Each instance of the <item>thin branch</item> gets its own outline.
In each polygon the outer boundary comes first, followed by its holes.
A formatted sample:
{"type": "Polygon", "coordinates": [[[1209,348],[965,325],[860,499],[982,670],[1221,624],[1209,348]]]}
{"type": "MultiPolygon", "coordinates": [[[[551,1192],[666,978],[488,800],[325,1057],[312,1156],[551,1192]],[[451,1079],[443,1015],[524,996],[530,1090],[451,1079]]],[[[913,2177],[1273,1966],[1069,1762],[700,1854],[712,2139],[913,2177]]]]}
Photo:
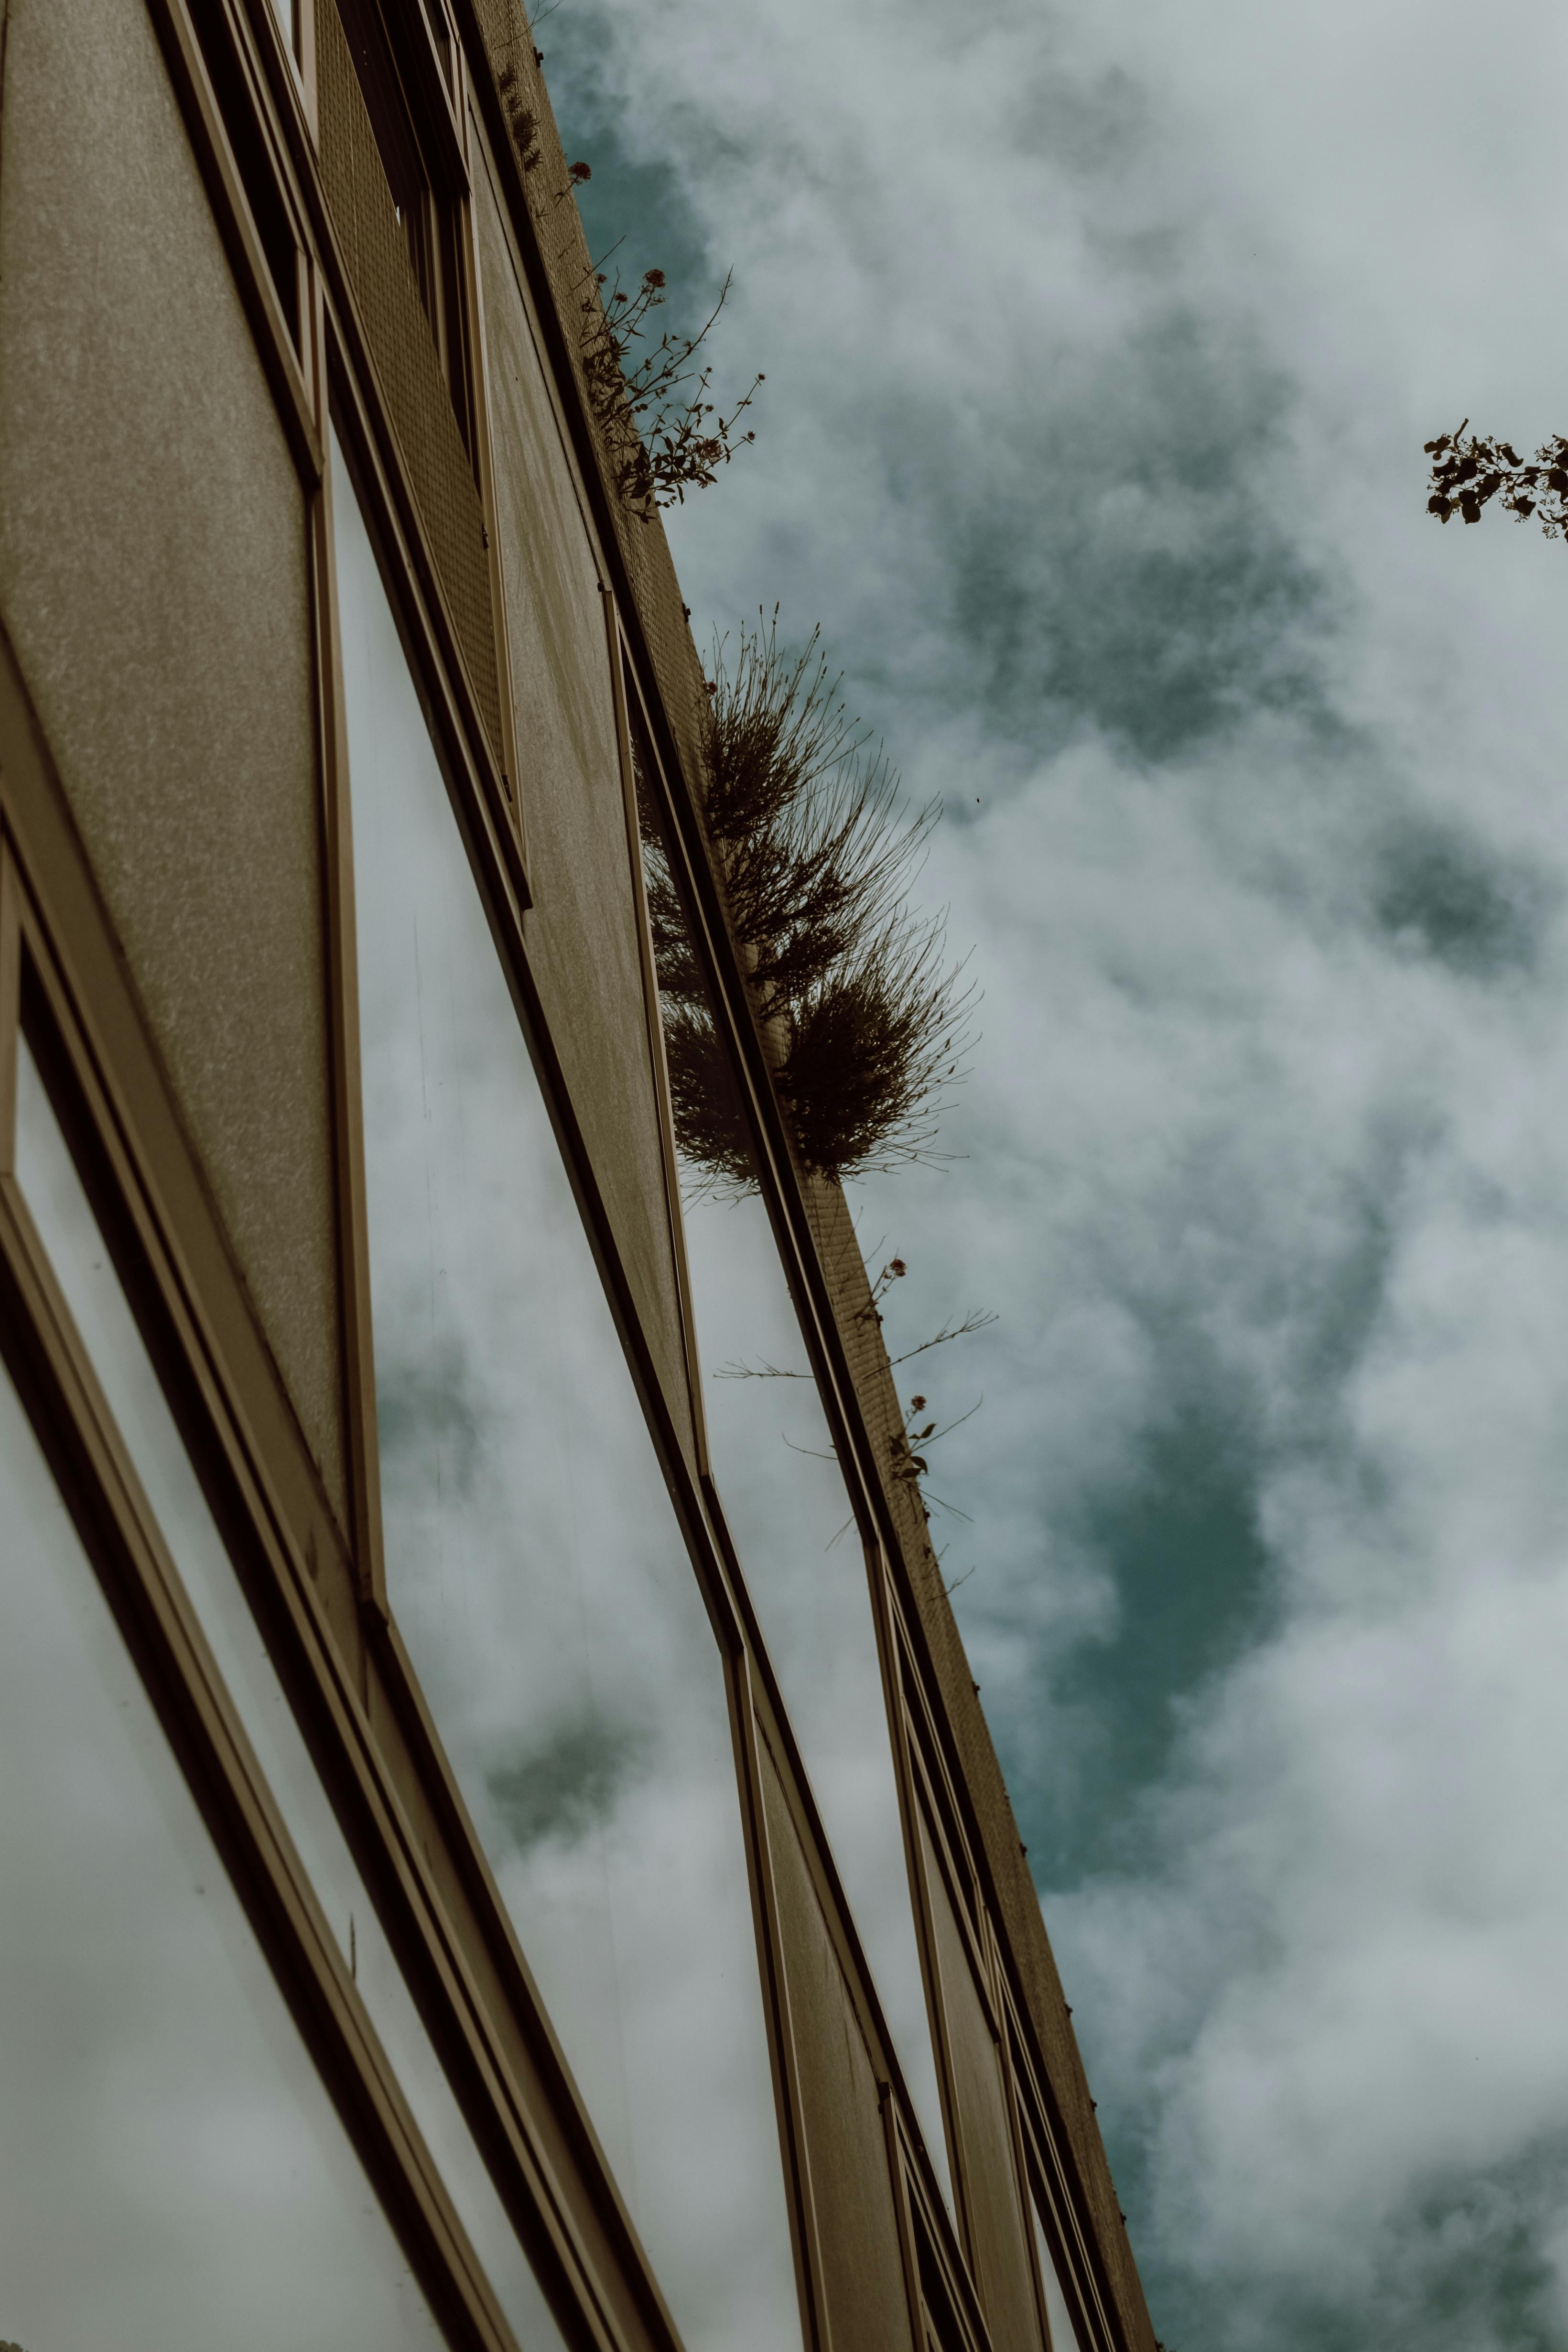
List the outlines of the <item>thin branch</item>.
{"type": "Polygon", "coordinates": [[[901,1365],[919,1355],[959,1337],[969,1335],[996,1322],[999,1318],[994,1311],[974,1309],[959,1323],[944,1327],[936,1335],[889,1361],[893,1367],[901,1365]]]}
{"type": "Polygon", "coordinates": [[[781,1433],[783,1443],[791,1450],[806,1456],[837,1463],[836,1452],[824,1453],[817,1449],[810,1449],[797,1445],[781,1433]]]}
{"type": "Polygon", "coordinates": [[[921,1441],[925,1444],[934,1444],[956,1429],[962,1425],[980,1409],[984,1402],[984,1392],[969,1411],[941,1430],[933,1433],[921,1441]]]}

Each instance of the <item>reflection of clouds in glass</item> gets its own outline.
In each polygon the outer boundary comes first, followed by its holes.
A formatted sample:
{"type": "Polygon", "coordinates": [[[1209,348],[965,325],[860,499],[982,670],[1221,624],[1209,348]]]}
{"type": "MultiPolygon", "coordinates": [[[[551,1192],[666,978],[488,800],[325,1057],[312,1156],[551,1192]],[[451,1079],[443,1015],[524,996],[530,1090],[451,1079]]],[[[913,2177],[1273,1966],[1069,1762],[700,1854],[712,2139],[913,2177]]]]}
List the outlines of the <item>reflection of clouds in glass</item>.
{"type": "MultiPolygon", "coordinates": [[[[319,1780],[202,1493],[31,1055],[24,1043],[19,1066],[16,1157],[18,1177],[68,1307],[184,1588],[287,1830],[429,2149],[499,2302],[527,2352],[560,2343],[533,2273],[465,2125],[319,1780]]],[[[235,2146],[218,2136],[207,2158],[219,2170],[235,2160],[235,2146]]],[[[202,2117],[191,2116],[183,2127],[192,2142],[203,2132],[202,2117]]],[[[246,2177],[235,2194],[261,2192],[246,2177]]]]}
{"type": "MultiPolygon", "coordinates": [[[[368,1188],[378,1396],[389,1454],[383,1489],[390,1594],[442,1736],[568,2060],[690,2352],[768,2352],[800,2341],[724,1673],[422,720],[365,535],[340,462],[339,545],[354,811],[368,1188]]],[[[629,874],[621,910],[605,893],[600,919],[632,921],[629,874]]]]}
{"type": "Polygon", "coordinates": [[[346,2352],[410,2352],[436,2344],[435,2328],[267,1969],[83,1555],[9,1381],[0,1371],[0,1504],[6,1537],[0,1655],[0,2097],[7,2156],[0,2175],[0,2323],[35,2352],[158,2352],[197,2344],[267,2352],[280,2344],[329,2344],[346,2352]]]}
{"type": "Polygon", "coordinates": [[[686,1202],[685,1224],[715,1477],[829,1838],[938,2178],[950,2195],[938,2089],[913,1916],[884,1695],[862,1546],[814,1381],[714,1378],[730,1363],[804,1366],[803,1344],[763,1204],[756,1196],[727,1202],[710,1192],[686,1202]]]}
{"type": "Polygon", "coordinates": [[[514,1764],[493,1766],[486,1775],[486,1786],[495,1811],[521,1855],[547,1838],[569,1844],[579,1843],[593,1827],[610,1820],[621,1801],[623,1781],[639,1766],[641,1743],[626,1729],[606,1729],[594,1721],[562,1727],[545,1745],[533,1747],[514,1764]]]}
{"type": "Polygon", "coordinates": [[[631,735],[643,855],[678,1145],[682,1154],[684,1223],[699,1348],[707,1370],[706,1415],[713,1469],[776,1672],[937,2176],[952,2202],[940,2100],[913,1916],[880,1663],[862,1550],[814,1381],[805,1378],[737,1378],[743,1368],[803,1369],[802,1338],[755,1177],[745,1118],[660,827],[646,738],[635,713],[631,735]]]}
{"type": "Polygon", "coordinates": [[[478,1457],[480,1402],[475,1394],[466,1357],[458,1342],[451,1339],[428,1360],[416,1357],[390,1360],[377,1377],[377,1403],[383,1480],[414,1486],[422,1475],[451,1477],[463,1491],[471,1482],[478,1457]]]}
{"type": "Polygon", "coordinates": [[[1031,2207],[1031,2212],[1038,2256],[1046,2302],[1050,2333],[1050,2352],[1080,2352],[1079,2339],[1061,2282],[1038,2216],[1031,2207]]]}

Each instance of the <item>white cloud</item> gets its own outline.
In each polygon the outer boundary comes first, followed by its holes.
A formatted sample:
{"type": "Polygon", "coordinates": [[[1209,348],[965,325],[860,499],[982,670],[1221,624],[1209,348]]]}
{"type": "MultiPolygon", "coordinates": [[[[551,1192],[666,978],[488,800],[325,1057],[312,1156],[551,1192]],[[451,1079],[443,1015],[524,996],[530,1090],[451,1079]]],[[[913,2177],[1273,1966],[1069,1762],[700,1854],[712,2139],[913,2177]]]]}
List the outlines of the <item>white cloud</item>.
{"type": "Polygon", "coordinates": [[[1568,29],[1538,0],[1473,13],[1379,5],[1039,8],[586,0],[547,45],[594,68],[624,151],[664,162],[735,288],[718,356],[768,370],[758,443],[673,532],[698,625],[783,599],[786,626],[817,620],[917,794],[942,788],[952,812],[925,878],[984,983],[983,1045],[950,1139],[967,1159],[866,1189],[862,1231],[909,1260],[894,1338],[979,1303],[1004,1318],[922,1376],[943,1401],[988,1397],[933,1477],[974,1524],[938,1518],[966,1632],[1043,1874],[1075,1818],[1099,1825],[1047,1903],[1164,2334],[1189,2344],[1527,2346],[1561,2337],[1568,2237],[1568,2032],[1559,1989],[1568,1877],[1558,1850],[1568,1751],[1557,1687],[1568,1624],[1568,1114],[1564,1114],[1568,554],[1500,522],[1440,533],[1424,515],[1420,441],[1466,413],[1524,443],[1568,423],[1559,91],[1568,29]],[[1201,1540],[1171,1559],[1183,1615],[1169,1627],[1103,1530],[1141,1496],[1150,1525],[1182,1503],[1168,1458],[1150,1490],[1151,1436],[1197,1413],[1266,1565],[1207,1583],[1201,1540]],[[1161,1729],[1148,1769],[1127,1762],[1152,1711],[1161,1729]]]}

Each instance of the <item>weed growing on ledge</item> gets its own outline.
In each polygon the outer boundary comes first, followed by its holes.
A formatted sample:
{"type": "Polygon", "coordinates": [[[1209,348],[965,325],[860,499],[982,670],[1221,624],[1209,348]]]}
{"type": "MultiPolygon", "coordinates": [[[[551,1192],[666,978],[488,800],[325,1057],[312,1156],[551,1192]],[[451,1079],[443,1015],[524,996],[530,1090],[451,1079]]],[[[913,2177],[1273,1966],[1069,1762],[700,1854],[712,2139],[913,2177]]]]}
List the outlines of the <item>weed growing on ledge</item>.
{"type": "Polygon", "coordinates": [[[508,62],[497,77],[497,86],[500,95],[508,130],[520,168],[525,177],[537,168],[542,157],[538,140],[538,124],[537,114],[525,103],[520,81],[515,66],[508,62]]]}
{"type": "MultiPolygon", "coordinates": [[[[930,1491],[925,1484],[930,1470],[925,1450],[967,1422],[984,1402],[983,1395],[970,1409],[939,1429],[935,1417],[920,1423],[930,1408],[925,1394],[914,1394],[904,1409],[903,1427],[888,1439],[890,1481],[911,1491],[928,1520],[932,1504],[953,1517],[967,1520],[968,1515],[930,1491]]],[[[936,1333],[889,1360],[890,1370],[929,1350],[987,1328],[998,1319],[993,1311],[974,1308],[961,1319],[946,1321],[936,1333]]],[[[811,1381],[812,1373],[764,1361],[756,1365],[733,1360],[718,1369],[714,1377],[726,1381],[780,1379],[811,1381]]],[[[872,1286],[870,1299],[854,1318],[858,1322],[873,1320],[880,1327],[883,1321],[880,1305],[894,1282],[907,1275],[905,1261],[895,1255],[883,1265],[872,1286]]]]}
{"type": "MultiPolygon", "coordinates": [[[[774,1077],[805,1166],[833,1180],[934,1159],[945,1088],[959,1076],[972,992],[945,958],[945,917],[916,912],[909,892],[939,809],[935,803],[906,817],[895,771],[847,712],[814,635],[796,661],[779,650],[774,619],[741,632],[732,667],[719,648],[706,737],[706,818],[725,884],[731,926],[774,1049],[774,1077]]],[[[750,1190],[755,1181],[739,1108],[668,876],[656,866],[649,879],[677,1141],[685,1160],[719,1189],[750,1190]]]]}
{"type": "MultiPolygon", "coordinates": [[[[608,451],[617,492],[632,512],[648,521],[658,509],[683,502],[688,491],[711,486],[739,447],[755,440],[754,430],[737,430],[765,377],[759,373],[727,416],[707,397],[713,370],[696,356],[722,310],[732,283],[727,277],[712,311],[695,336],[684,337],[666,332],[637,361],[632,347],[651,338],[651,316],[667,299],[664,272],[652,268],[632,293],[602,269],[595,270],[580,303],[582,356],[591,408],[608,451]]],[[[573,178],[589,177],[587,166],[572,166],[573,178]]]]}

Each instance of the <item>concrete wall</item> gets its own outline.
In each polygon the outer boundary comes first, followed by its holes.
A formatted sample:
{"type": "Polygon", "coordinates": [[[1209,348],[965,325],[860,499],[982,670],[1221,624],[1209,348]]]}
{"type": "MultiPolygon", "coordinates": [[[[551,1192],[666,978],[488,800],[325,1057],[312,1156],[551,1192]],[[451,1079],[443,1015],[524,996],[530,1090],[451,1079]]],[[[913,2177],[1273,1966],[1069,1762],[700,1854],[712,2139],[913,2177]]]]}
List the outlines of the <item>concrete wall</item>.
{"type": "Polygon", "coordinates": [[[0,609],[142,1005],[310,1451],[340,1513],[345,1485],[312,645],[304,499],[143,0],[10,0],[0,132],[0,609]]]}

